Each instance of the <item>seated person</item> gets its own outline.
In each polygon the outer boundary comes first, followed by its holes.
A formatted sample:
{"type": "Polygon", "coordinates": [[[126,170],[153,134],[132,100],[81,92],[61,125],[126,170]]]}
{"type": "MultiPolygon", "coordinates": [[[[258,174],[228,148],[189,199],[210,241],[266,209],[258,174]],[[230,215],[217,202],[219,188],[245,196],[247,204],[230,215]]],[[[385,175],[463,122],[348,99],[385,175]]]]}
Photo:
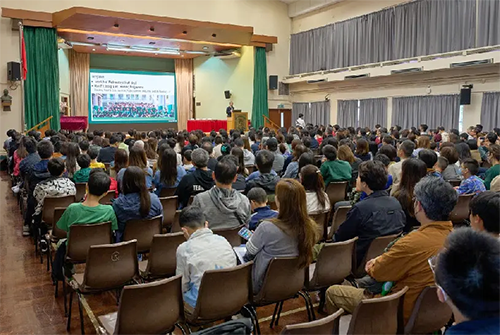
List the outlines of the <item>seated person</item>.
{"type": "MultiPolygon", "coordinates": [[[[279,181],[276,187],[276,202],[279,214],[277,218],[263,221],[257,228],[246,244],[246,251],[245,260],[254,260],[253,270],[252,268],[253,293],[258,294],[262,287],[263,281],[269,264],[272,259],[276,257],[298,257],[299,267],[303,268],[309,265],[312,260],[312,249],[315,243],[319,240],[321,232],[318,226],[308,215],[306,205],[306,197],[305,190],[299,182],[293,179],[284,179],[279,181]]],[[[257,153],[257,159],[262,152],[257,153]]]]}
{"type": "Polygon", "coordinates": [[[214,181],[212,177],[212,171],[208,170],[207,164],[209,159],[209,155],[204,149],[198,148],[193,151],[192,155],[193,163],[195,167],[194,171],[184,176],[179,183],[175,194],[178,196],[180,208],[182,208],[187,206],[191,196],[211,189],[214,185],[214,181]]]}
{"type": "Polygon", "coordinates": [[[104,163],[101,163],[97,161],[97,158],[99,154],[99,150],[98,147],[94,146],[91,146],[88,151],[88,154],[91,160],[89,168],[90,166],[91,170],[93,168],[100,168],[105,169],[105,167],[104,163]]]}
{"type": "Polygon", "coordinates": [[[192,163],[192,159],[191,154],[192,156],[192,151],[190,150],[185,150],[182,156],[183,158],[183,169],[184,167],[185,171],[189,171],[193,169],[194,167],[194,165],[192,163]]]}
{"type": "Polygon", "coordinates": [[[456,188],[459,195],[466,194],[477,194],[486,190],[484,183],[477,175],[479,171],[479,165],[477,161],[470,158],[465,160],[462,164],[461,169],[464,179],[461,183],[459,187],[456,188]]]}
{"type": "Polygon", "coordinates": [[[274,158],[272,168],[277,174],[280,174],[284,168],[285,158],[283,157],[278,149],[278,143],[276,138],[271,138],[266,141],[266,149],[274,155],[274,158]]]}
{"type": "Polygon", "coordinates": [[[443,173],[447,168],[449,164],[447,158],[440,156],[434,166],[434,171],[435,169],[436,174],[439,174],[442,178],[443,173]]]}
{"type": "Polygon", "coordinates": [[[433,169],[436,163],[438,158],[436,153],[433,151],[429,149],[422,149],[418,154],[418,159],[422,160],[426,165],[427,167],[427,174],[430,175],[438,177],[443,177],[433,169]]]}
{"type": "MultiPolygon", "coordinates": [[[[414,192],[415,198],[415,216],[422,226],[417,230],[412,232],[399,239],[384,253],[380,256],[367,262],[365,267],[366,273],[379,283],[391,282],[395,283],[390,292],[397,292],[406,286],[410,287],[404,297],[403,313],[405,324],[407,323],[417,299],[424,288],[434,284],[433,275],[427,260],[438,253],[443,247],[446,238],[453,228],[452,223],[447,219],[456,204],[458,196],[449,183],[438,177],[427,176],[423,178],[416,184],[414,192]]],[[[375,292],[370,292],[364,289],[350,286],[334,285],[329,288],[326,293],[326,306],[329,313],[334,313],[338,308],[343,308],[351,314],[362,299],[371,298],[375,292]]]]}
{"type": "Polygon", "coordinates": [[[181,180],[186,174],[186,170],[181,166],[177,165],[177,155],[173,149],[168,148],[163,151],[161,158],[161,165],[160,163],[161,168],[156,171],[153,182],[156,188],[155,192],[159,197],[163,188],[176,188],[181,180]]]}
{"type": "Polygon", "coordinates": [[[334,236],[334,241],[338,242],[348,240],[357,236],[359,238],[356,244],[356,265],[361,263],[372,241],[377,237],[400,233],[405,226],[406,218],[401,206],[397,199],[389,196],[385,189],[387,181],[387,171],[381,162],[377,161],[367,161],[360,164],[358,178],[356,182],[356,191],[366,193],[367,197],[353,205],[347,214],[346,220],[341,224],[334,236]]]}
{"type": "Polygon", "coordinates": [[[97,159],[98,162],[107,163],[111,163],[114,161],[115,151],[116,153],[118,143],[117,142],[117,136],[120,136],[118,135],[114,135],[109,139],[105,138],[103,141],[103,147],[99,152],[97,159]]]}
{"type": "Polygon", "coordinates": [[[308,152],[308,150],[304,145],[300,144],[296,145],[293,151],[293,157],[291,161],[286,168],[286,170],[283,176],[283,178],[290,178],[295,179],[298,177],[299,171],[299,162],[298,162],[302,154],[308,152]]]}
{"type": "Polygon", "coordinates": [[[329,198],[325,191],[325,184],[323,180],[322,175],[320,171],[315,165],[309,164],[302,168],[299,174],[301,182],[304,187],[306,191],[307,207],[308,214],[315,214],[330,210],[331,206],[329,198]]]}
{"type": "MultiPolygon", "coordinates": [[[[384,190],[387,190],[389,194],[389,192],[391,187],[392,187],[393,179],[391,175],[389,173],[389,167],[390,161],[388,157],[384,154],[377,153],[374,158],[375,159],[372,160],[381,162],[384,166],[386,170],[388,173],[387,177],[388,177],[384,190]]],[[[360,196],[360,200],[366,199],[367,195],[364,191],[363,191],[360,196]]]]}
{"type": "Polygon", "coordinates": [[[470,211],[470,222],[472,228],[478,231],[485,231],[498,238],[500,233],[500,193],[489,191],[485,191],[473,197],[469,205],[470,211]]]}
{"type": "Polygon", "coordinates": [[[485,179],[484,181],[486,189],[489,190],[491,186],[491,182],[492,182],[494,178],[500,175],[500,146],[495,144],[489,146],[488,155],[488,160],[492,166],[486,171],[485,175],[485,179]]]}
{"type": "Polygon", "coordinates": [[[320,170],[324,180],[326,186],[331,182],[346,181],[350,181],[352,177],[352,170],[351,166],[348,162],[337,159],[337,149],[332,145],[325,145],[323,148],[323,153],[325,156],[326,160],[321,166],[320,170]]]}
{"type": "Polygon", "coordinates": [[[247,179],[245,194],[247,194],[254,187],[259,187],[265,190],[269,197],[271,195],[271,201],[275,192],[276,185],[280,179],[276,174],[272,174],[271,171],[273,167],[273,162],[275,158],[274,154],[267,150],[260,150],[257,154],[256,158],[256,162],[259,173],[258,177],[254,179],[250,180],[247,179]]]}
{"type": "Polygon", "coordinates": [[[122,240],[122,236],[125,229],[127,220],[140,219],[145,219],[155,217],[163,214],[163,209],[160,201],[156,194],[149,192],[146,183],[146,179],[144,170],[136,166],[129,166],[125,171],[123,175],[122,186],[122,192],[112,205],[116,215],[118,223],[118,230],[116,236],[118,242],[122,240]]]}
{"type": "Polygon", "coordinates": [[[216,165],[214,172],[212,173],[215,184],[211,189],[195,196],[192,205],[201,208],[208,219],[210,229],[227,229],[234,228],[245,225],[249,222],[251,213],[250,203],[247,197],[232,188],[232,183],[237,179],[237,167],[233,160],[228,156],[221,159],[216,165]]]}
{"type": "Polygon", "coordinates": [[[258,187],[255,187],[248,192],[247,196],[250,202],[251,208],[253,213],[251,216],[248,228],[252,231],[255,231],[259,224],[265,220],[277,218],[278,212],[269,208],[271,207],[267,205],[268,201],[266,192],[262,188],[258,187]]]}
{"type": "Polygon", "coordinates": [[[497,237],[465,228],[455,230],[449,235],[444,249],[438,256],[435,269],[435,281],[438,286],[437,294],[440,301],[449,305],[453,312],[455,324],[446,330],[446,335],[477,334],[500,334],[500,265],[500,245],[497,237]]]}
{"type": "Polygon", "coordinates": [[[76,171],[73,176],[73,181],[76,183],[85,183],[88,181],[91,169],[90,166],[91,160],[89,155],[87,154],[80,154],[77,158],[77,162],[80,167],[80,170],[76,171]]]}
{"type": "Polygon", "coordinates": [[[202,209],[194,206],[190,206],[183,209],[179,218],[179,223],[187,241],[178,246],[176,260],[177,260],[176,275],[182,275],[182,289],[185,306],[189,309],[194,309],[197,301],[199,288],[205,271],[210,270],[229,268],[233,267],[237,265],[236,256],[230,244],[224,237],[215,234],[208,228],[208,224],[202,209]]]}

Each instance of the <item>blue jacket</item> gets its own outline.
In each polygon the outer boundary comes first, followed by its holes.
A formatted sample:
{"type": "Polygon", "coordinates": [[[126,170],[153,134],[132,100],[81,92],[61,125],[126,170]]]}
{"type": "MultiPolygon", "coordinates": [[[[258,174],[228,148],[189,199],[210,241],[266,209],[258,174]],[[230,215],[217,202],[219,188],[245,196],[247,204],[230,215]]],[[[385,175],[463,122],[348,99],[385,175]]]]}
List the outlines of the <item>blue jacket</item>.
{"type": "MultiPolygon", "coordinates": [[[[123,234],[125,227],[127,220],[142,219],[139,212],[140,206],[140,198],[139,193],[132,193],[128,194],[120,194],[118,198],[114,200],[112,205],[116,215],[118,223],[118,231],[123,234]]],[[[160,201],[158,197],[153,193],[149,193],[151,201],[151,207],[149,212],[146,218],[150,218],[164,214],[163,213],[163,209],[160,201]]]]}
{"type": "Polygon", "coordinates": [[[24,176],[28,174],[32,171],[32,170],[35,164],[36,164],[41,161],[40,157],[37,152],[30,154],[21,161],[19,165],[19,169],[23,177],[24,176]]]}
{"type": "Polygon", "coordinates": [[[187,173],[185,169],[181,166],[177,166],[177,177],[175,182],[174,185],[166,185],[161,182],[161,173],[158,169],[158,172],[157,170],[154,177],[153,182],[156,188],[155,193],[155,194],[159,196],[163,188],[176,188],[178,185],[183,176],[187,173]]]}
{"type": "Polygon", "coordinates": [[[500,334],[500,318],[496,317],[496,318],[483,319],[466,321],[455,325],[449,328],[445,333],[445,335],[466,335],[500,334]]]}
{"type": "Polygon", "coordinates": [[[278,216],[278,212],[270,209],[270,206],[263,206],[265,207],[260,207],[255,209],[254,212],[251,217],[249,224],[249,229],[253,231],[257,228],[260,223],[265,220],[268,219],[276,218],[278,216]]]}
{"type": "Polygon", "coordinates": [[[33,196],[33,192],[35,188],[38,183],[47,179],[51,177],[51,176],[48,170],[48,164],[49,160],[40,160],[39,162],[34,165],[29,176],[29,196],[33,196]]]}

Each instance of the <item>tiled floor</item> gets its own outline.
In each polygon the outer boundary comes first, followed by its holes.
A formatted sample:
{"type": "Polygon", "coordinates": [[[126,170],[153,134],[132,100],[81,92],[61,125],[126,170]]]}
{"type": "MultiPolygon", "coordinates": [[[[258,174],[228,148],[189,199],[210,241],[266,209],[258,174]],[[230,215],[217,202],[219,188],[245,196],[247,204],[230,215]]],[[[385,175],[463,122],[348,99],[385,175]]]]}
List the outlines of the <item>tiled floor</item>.
{"type": "MultiPolygon", "coordinates": [[[[40,257],[35,257],[34,248],[31,238],[22,237],[22,227],[21,214],[15,198],[10,191],[10,183],[8,177],[3,171],[0,176],[0,320],[0,334],[66,334],[66,321],[61,286],[59,297],[54,298],[54,288],[50,276],[46,269],[46,263],[40,264],[40,257]]],[[[257,309],[258,316],[261,321],[261,329],[263,334],[279,334],[284,324],[293,324],[307,321],[304,301],[300,299],[294,299],[284,303],[280,325],[273,329],[269,328],[270,318],[274,309],[274,305],[257,309]]],[[[118,310],[113,294],[106,293],[95,296],[89,296],[88,302],[96,316],[106,314],[118,310]]],[[[78,306],[74,298],[71,332],[76,334],[80,333],[78,306]]],[[[86,333],[91,334],[95,331],[88,317],[84,315],[86,333]]]]}

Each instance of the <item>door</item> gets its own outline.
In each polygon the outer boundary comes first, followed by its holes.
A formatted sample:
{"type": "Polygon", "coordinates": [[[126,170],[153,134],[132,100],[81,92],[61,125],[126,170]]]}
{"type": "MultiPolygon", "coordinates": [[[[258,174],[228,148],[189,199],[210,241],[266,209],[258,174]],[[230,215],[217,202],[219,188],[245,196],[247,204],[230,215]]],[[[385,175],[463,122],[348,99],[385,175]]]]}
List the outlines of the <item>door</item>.
{"type": "Polygon", "coordinates": [[[291,126],[292,122],[292,114],[291,109],[269,109],[269,116],[270,120],[274,122],[276,124],[281,127],[284,127],[288,129],[291,126]]]}

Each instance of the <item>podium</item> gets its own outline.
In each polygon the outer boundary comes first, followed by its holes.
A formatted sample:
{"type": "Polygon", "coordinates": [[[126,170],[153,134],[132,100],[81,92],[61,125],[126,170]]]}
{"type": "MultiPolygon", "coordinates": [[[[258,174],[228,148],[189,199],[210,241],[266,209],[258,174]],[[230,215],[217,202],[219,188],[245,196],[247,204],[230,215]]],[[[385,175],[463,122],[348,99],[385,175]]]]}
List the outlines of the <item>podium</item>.
{"type": "Polygon", "coordinates": [[[247,131],[248,131],[248,112],[234,111],[231,116],[227,118],[227,129],[228,133],[231,129],[236,129],[242,131],[242,132],[247,131]]]}

